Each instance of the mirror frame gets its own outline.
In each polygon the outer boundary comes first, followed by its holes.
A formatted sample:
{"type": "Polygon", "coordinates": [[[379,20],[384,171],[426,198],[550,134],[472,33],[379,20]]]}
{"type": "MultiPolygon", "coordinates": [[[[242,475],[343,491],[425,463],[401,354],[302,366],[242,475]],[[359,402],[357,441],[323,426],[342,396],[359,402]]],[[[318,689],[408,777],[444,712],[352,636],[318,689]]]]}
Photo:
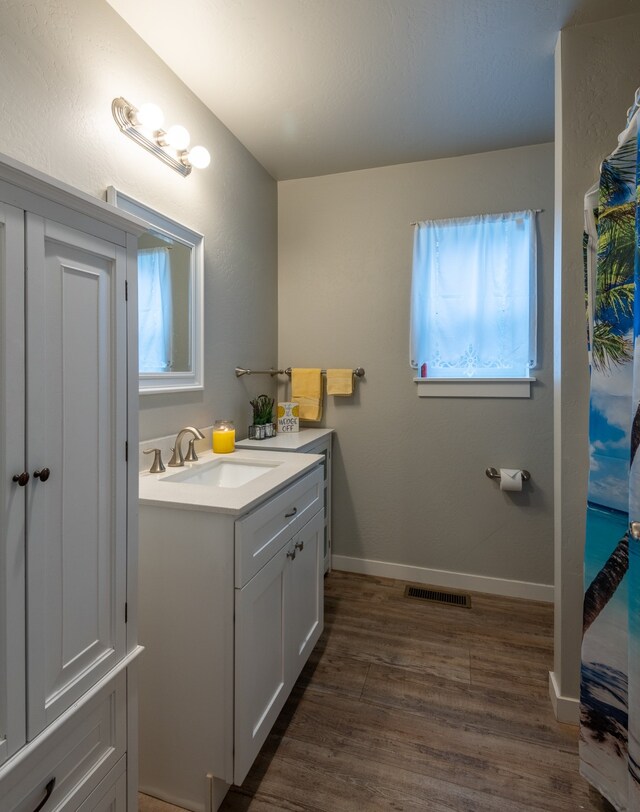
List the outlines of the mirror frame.
{"type": "Polygon", "coordinates": [[[160,373],[139,373],[139,394],[152,394],[199,390],[204,389],[203,362],[204,336],[203,331],[204,295],[204,236],[161,214],[142,203],[119,191],[110,185],[107,189],[107,202],[137,217],[148,224],[149,228],[187,246],[191,250],[190,267],[191,292],[190,301],[190,328],[191,370],[183,372],[176,371],[160,373]]]}

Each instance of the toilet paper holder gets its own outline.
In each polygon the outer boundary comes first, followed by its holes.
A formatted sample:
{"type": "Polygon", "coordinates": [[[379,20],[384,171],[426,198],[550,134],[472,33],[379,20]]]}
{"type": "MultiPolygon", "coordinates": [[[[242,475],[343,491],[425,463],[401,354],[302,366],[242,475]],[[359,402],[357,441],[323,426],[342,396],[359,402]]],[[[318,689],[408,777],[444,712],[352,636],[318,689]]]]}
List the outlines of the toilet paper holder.
{"type": "MultiPolygon", "coordinates": [[[[500,480],[501,476],[499,470],[493,467],[488,467],[485,471],[486,476],[492,479],[496,479],[500,480]]],[[[529,481],[531,477],[530,473],[526,470],[522,469],[522,481],[529,481]]]]}

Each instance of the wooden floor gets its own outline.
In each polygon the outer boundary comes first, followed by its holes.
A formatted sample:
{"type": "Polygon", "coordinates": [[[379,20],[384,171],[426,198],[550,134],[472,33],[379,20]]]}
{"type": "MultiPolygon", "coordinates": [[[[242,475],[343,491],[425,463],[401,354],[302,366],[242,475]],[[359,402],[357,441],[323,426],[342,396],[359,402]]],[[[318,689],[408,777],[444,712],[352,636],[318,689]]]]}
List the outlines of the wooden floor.
{"type": "MultiPolygon", "coordinates": [[[[445,607],[404,598],[404,582],[333,572],[326,579],[325,632],[242,787],[232,787],[221,808],[222,812],[313,812],[426,811],[431,812],[561,812],[613,810],[578,774],[577,728],[555,722],[548,695],[548,672],[552,667],[552,605],[472,594],[472,609],[445,607]]],[[[140,795],[141,812],[171,812],[177,808],[140,795]]]]}

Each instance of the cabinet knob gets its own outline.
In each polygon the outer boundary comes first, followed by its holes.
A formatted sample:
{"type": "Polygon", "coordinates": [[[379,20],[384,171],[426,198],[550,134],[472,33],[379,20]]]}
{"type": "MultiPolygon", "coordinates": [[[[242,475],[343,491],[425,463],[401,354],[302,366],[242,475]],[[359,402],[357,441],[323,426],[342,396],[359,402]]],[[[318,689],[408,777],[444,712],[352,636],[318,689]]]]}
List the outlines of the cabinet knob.
{"type": "Polygon", "coordinates": [[[34,471],[33,477],[39,478],[41,482],[47,481],[50,475],[50,469],[45,467],[44,469],[34,471]]]}
{"type": "Polygon", "coordinates": [[[46,785],[45,790],[45,795],[43,799],[34,810],[33,812],[40,812],[43,808],[49,799],[52,793],[55,786],[56,781],[56,777],[52,777],[46,785]]]}
{"type": "Polygon", "coordinates": [[[284,516],[285,518],[289,518],[297,514],[297,507],[293,507],[292,511],[288,513],[285,513],[284,516]]]}
{"type": "Polygon", "coordinates": [[[29,482],[30,477],[28,472],[22,472],[22,473],[14,475],[12,479],[13,482],[17,482],[20,487],[24,487],[29,482]]]}
{"type": "Polygon", "coordinates": [[[292,560],[294,560],[296,556],[296,554],[295,549],[292,551],[288,551],[286,554],[287,558],[289,558],[292,560]]]}
{"type": "Polygon", "coordinates": [[[304,548],[304,541],[300,541],[295,543],[294,547],[300,551],[302,551],[304,548]]]}

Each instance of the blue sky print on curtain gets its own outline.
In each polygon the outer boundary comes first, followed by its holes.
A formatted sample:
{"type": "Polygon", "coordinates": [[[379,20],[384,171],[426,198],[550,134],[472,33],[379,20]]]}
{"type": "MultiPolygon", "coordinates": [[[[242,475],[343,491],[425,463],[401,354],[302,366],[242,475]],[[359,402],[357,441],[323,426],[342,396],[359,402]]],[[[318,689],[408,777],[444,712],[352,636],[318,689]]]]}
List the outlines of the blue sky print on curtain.
{"type": "Polygon", "coordinates": [[[587,229],[591,236],[598,234],[591,255],[595,254],[595,268],[588,269],[589,287],[588,305],[591,370],[591,385],[589,439],[590,465],[585,556],[584,636],[582,649],[580,753],[582,774],[619,810],[640,810],[640,796],[628,750],[629,700],[632,678],[629,666],[630,637],[629,606],[630,591],[628,522],[633,380],[634,376],[634,297],[637,254],[636,203],[637,140],[635,126],[621,137],[618,148],[602,165],[596,212],[588,210],[586,216],[594,218],[587,229]]]}

